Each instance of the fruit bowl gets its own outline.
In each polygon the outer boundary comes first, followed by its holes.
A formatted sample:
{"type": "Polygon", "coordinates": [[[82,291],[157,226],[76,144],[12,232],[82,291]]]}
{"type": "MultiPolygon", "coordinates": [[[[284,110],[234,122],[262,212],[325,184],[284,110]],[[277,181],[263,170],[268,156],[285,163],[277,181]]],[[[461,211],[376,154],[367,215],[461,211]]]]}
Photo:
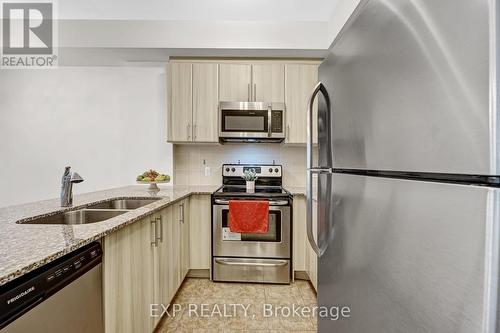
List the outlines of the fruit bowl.
{"type": "Polygon", "coordinates": [[[148,190],[159,190],[159,187],[156,185],[158,184],[162,184],[171,182],[169,181],[171,180],[166,180],[164,181],[137,181],[138,184],[149,184],[148,190]]]}
{"type": "Polygon", "coordinates": [[[148,192],[149,191],[158,191],[160,190],[157,184],[167,183],[170,182],[170,176],[166,175],[167,174],[162,174],[152,169],[151,169],[147,171],[146,171],[140,175],[136,178],[137,183],[142,184],[149,184],[148,192]]]}

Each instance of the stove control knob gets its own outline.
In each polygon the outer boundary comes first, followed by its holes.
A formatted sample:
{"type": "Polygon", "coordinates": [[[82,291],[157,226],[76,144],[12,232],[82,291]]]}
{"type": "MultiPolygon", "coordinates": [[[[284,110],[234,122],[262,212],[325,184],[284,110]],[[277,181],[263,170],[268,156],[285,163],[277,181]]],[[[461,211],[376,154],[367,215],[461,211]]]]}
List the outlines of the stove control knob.
{"type": "Polygon", "coordinates": [[[230,170],[233,172],[235,172],[236,169],[234,167],[230,170]]]}
{"type": "Polygon", "coordinates": [[[273,171],[273,169],[271,168],[269,168],[269,172],[272,173],[273,171]]]}
{"type": "Polygon", "coordinates": [[[229,172],[230,170],[227,166],[225,169],[226,172],[229,172]]]}
{"type": "Polygon", "coordinates": [[[274,170],[277,174],[279,172],[278,168],[275,168],[274,170]]]}

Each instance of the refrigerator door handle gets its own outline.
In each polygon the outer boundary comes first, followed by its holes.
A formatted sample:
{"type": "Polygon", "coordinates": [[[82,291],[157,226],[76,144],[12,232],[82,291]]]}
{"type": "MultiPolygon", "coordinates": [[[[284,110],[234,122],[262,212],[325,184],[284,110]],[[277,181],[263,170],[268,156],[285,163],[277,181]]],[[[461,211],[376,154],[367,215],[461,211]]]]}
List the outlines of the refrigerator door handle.
{"type": "MultiPolygon", "coordinates": [[[[322,245],[318,245],[314,238],[313,227],[313,174],[330,174],[334,171],[332,166],[320,167],[313,167],[313,110],[316,97],[321,92],[325,98],[327,111],[326,141],[325,143],[328,154],[332,154],[331,143],[331,125],[330,127],[331,108],[330,99],[326,88],[320,81],[316,86],[308,102],[307,117],[307,150],[306,154],[307,166],[306,191],[306,227],[307,235],[310,245],[319,258],[324,254],[328,246],[328,242],[322,245]]],[[[330,155],[328,157],[328,161],[332,164],[332,159],[330,155]]],[[[322,237],[316,237],[319,239],[322,237]]]]}

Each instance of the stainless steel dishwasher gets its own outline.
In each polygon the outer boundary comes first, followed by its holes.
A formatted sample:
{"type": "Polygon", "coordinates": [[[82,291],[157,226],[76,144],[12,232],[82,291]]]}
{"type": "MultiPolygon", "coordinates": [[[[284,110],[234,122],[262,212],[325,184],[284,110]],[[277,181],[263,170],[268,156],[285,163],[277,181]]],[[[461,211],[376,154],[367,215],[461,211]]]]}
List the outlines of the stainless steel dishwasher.
{"type": "Polygon", "coordinates": [[[97,242],[88,245],[31,272],[0,287],[0,326],[2,333],[26,332],[55,333],[59,332],[86,333],[103,332],[102,289],[102,279],[101,270],[102,252],[101,245],[97,242]]]}

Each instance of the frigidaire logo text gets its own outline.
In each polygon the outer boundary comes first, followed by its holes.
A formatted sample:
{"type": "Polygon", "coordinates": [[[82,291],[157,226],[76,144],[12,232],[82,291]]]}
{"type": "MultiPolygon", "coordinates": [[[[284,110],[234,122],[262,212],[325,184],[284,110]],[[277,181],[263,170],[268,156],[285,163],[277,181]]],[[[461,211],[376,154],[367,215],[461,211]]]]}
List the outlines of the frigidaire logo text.
{"type": "Polygon", "coordinates": [[[22,292],[8,300],[7,299],[7,303],[8,305],[14,302],[30,293],[35,290],[35,287],[33,286],[28,289],[22,292]]]}
{"type": "Polygon", "coordinates": [[[52,2],[44,2],[26,3],[10,1],[2,3],[2,17],[3,21],[2,46],[2,57],[1,64],[2,68],[29,67],[54,67],[57,57],[54,52],[57,48],[54,45],[55,32],[54,5],[52,2]]]}

